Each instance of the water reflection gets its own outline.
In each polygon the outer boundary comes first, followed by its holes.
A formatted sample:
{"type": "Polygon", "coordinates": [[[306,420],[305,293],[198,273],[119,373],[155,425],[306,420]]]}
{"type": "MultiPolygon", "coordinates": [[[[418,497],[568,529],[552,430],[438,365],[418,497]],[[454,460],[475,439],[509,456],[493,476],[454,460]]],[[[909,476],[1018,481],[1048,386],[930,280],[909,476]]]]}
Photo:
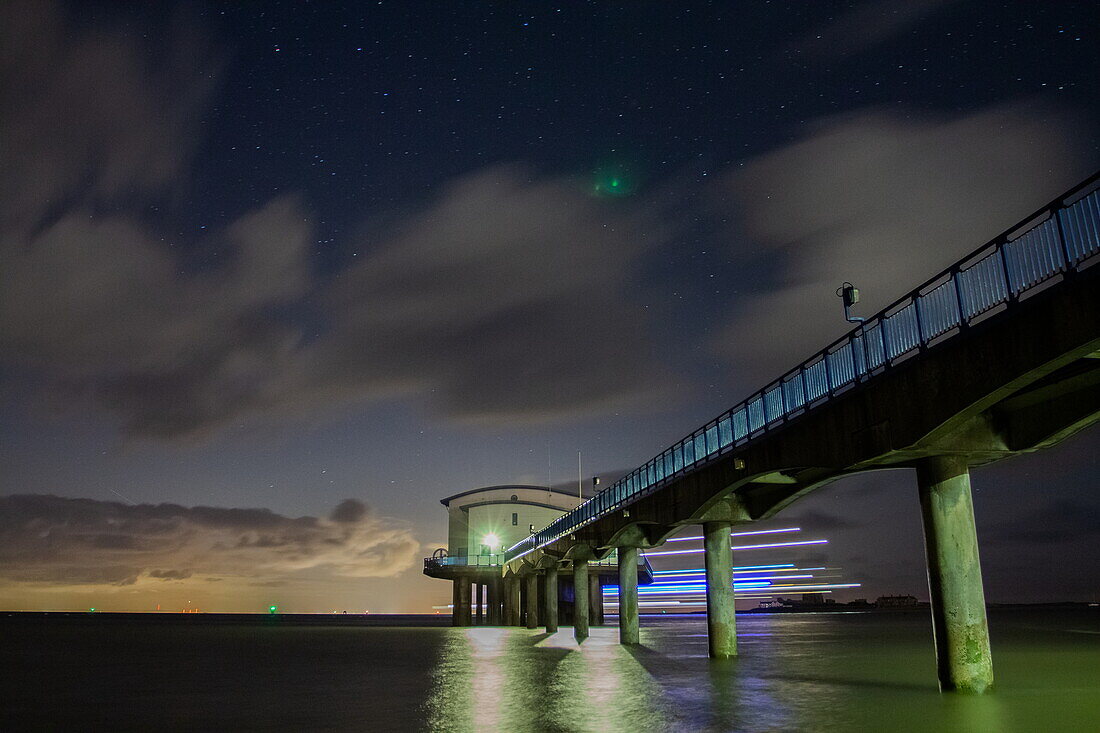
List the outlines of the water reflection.
{"type": "Polygon", "coordinates": [[[656,731],[671,730],[664,696],[651,675],[619,642],[615,628],[594,628],[586,643],[577,645],[569,628],[552,635],[516,628],[484,628],[450,629],[433,679],[434,690],[427,703],[428,723],[430,730],[459,732],[468,731],[656,731]]]}
{"type": "MultiPolygon", "coordinates": [[[[862,616],[763,616],[738,618],[740,658],[721,662],[708,659],[704,619],[645,619],[640,647],[621,647],[614,627],[593,628],[591,638],[578,647],[569,627],[554,635],[514,628],[448,629],[434,677],[434,690],[427,708],[429,729],[443,731],[761,731],[937,730],[974,732],[1048,729],[1061,720],[1065,730],[1100,730],[1100,636],[1059,630],[1060,617],[1050,617],[1051,629],[1014,628],[1011,619],[994,626],[993,649],[998,671],[998,688],[991,696],[943,695],[937,690],[932,642],[926,618],[918,614],[870,614],[862,616]]],[[[1088,626],[1074,618],[1070,630],[1088,626]]]]}

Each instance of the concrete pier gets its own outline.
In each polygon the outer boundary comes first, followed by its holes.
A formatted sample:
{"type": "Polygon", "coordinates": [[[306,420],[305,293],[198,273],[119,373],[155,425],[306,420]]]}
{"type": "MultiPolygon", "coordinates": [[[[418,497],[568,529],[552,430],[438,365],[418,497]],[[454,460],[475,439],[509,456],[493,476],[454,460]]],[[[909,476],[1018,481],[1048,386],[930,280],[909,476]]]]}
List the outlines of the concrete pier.
{"type": "Polygon", "coordinates": [[[515,576],[504,576],[502,583],[504,593],[500,594],[500,601],[504,607],[504,618],[503,622],[505,626],[515,626],[517,613],[516,608],[517,604],[513,599],[513,587],[518,582],[515,576]]]}
{"type": "Polygon", "coordinates": [[[559,592],[558,583],[558,569],[556,564],[546,569],[544,577],[545,581],[545,629],[547,633],[555,633],[558,629],[558,596],[559,592]]]}
{"type": "Polygon", "coordinates": [[[458,616],[456,625],[461,626],[471,626],[471,579],[467,576],[461,576],[456,580],[457,592],[457,602],[454,609],[454,616],[458,616]]]}
{"type": "Polygon", "coordinates": [[[589,635],[589,568],[587,559],[573,559],[574,592],[574,637],[579,642],[584,641],[589,635]]]}
{"type": "Polygon", "coordinates": [[[526,576],[526,628],[531,629],[535,629],[539,627],[538,600],[538,577],[533,571],[526,576]]]}
{"type": "Polygon", "coordinates": [[[729,658],[737,655],[735,607],[735,598],[732,583],[732,558],[729,522],[708,522],[703,525],[705,563],[707,587],[707,615],[710,658],[729,658]]]}
{"type": "Polygon", "coordinates": [[[941,690],[983,693],[993,686],[993,675],[983,585],[982,581],[968,468],[965,459],[945,456],[923,459],[916,465],[924,531],[931,605],[938,674],[941,690]]]}
{"type": "Polygon", "coordinates": [[[511,576],[511,584],[509,592],[509,602],[513,610],[510,625],[517,626],[522,626],[523,609],[521,603],[521,580],[519,576],[511,576]]]}
{"type": "Polygon", "coordinates": [[[456,627],[461,626],[461,608],[460,585],[459,580],[455,579],[452,583],[452,626],[456,627]]]}
{"type": "Polygon", "coordinates": [[[599,626],[603,624],[602,613],[602,585],[600,577],[598,573],[589,573],[589,621],[590,625],[599,626]]]}
{"type": "Polygon", "coordinates": [[[618,547],[619,571],[618,596],[619,602],[619,636],[621,644],[634,645],[639,643],[639,612],[637,587],[638,583],[638,548],[634,547],[618,547]]]}

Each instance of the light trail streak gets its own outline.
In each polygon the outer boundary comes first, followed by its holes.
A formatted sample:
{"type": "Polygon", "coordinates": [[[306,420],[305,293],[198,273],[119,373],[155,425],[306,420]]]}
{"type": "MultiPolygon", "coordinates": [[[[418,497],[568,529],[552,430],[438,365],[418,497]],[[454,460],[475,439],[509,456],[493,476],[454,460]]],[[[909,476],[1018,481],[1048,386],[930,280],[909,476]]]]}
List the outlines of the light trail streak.
{"type": "MultiPolygon", "coordinates": [[[[795,532],[800,531],[800,527],[794,527],[790,528],[771,529],[752,531],[731,533],[730,537],[738,537],[778,533],[795,532]]],[[[690,537],[669,538],[666,542],[676,542],[685,541],[702,540],[703,536],[692,536],[690,537]]]]}
{"type": "MultiPolygon", "coordinates": [[[[731,550],[737,551],[757,549],[802,546],[824,544],[829,541],[826,539],[811,540],[779,543],[772,543],[731,547],[731,550]]],[[[646,557],[666,556],[671,555],[693,554],[704,553],[703,547],[698,549],[680,550],[652,552],[645,553],[646,557]]]]}

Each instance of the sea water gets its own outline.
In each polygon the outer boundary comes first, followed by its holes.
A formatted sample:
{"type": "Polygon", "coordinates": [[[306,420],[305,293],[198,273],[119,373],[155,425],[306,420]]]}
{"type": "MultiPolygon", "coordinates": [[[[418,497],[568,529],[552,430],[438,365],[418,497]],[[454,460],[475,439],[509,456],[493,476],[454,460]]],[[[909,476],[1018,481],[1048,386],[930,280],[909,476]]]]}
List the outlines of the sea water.
{"type": "Polygon", "coordinates": [[[565,731],[1100,731],[1100,608],[1072,610],[992,610],[990,616],[996,690],[981,696],[938,693],[928,612],[741,615],[737,620],[740,657],[729,661],[708,660],[705,617],[643,616],[640,647],[620,647],[615,626],[593,627],[591,637],[578,647],[568,626],[551,636],[538,630],[492,627],[450,628],[446,617],[0,614],[0,666],[5,678],[0,696],[0,730],[143,730],[565,731]]]}

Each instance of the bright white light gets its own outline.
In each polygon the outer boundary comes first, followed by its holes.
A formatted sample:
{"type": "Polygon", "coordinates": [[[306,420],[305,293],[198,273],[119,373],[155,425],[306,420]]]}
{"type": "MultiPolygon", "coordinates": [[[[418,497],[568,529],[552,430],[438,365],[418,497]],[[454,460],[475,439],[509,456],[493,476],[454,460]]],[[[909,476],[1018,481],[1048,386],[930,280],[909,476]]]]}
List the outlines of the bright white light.
{"type": "Polygon", "coordinates": [[[493,549],[499,547],[501,543],[499,538],[496,534],[490,533],[484,536],[482,545],[483,544],[493,549]]]}

